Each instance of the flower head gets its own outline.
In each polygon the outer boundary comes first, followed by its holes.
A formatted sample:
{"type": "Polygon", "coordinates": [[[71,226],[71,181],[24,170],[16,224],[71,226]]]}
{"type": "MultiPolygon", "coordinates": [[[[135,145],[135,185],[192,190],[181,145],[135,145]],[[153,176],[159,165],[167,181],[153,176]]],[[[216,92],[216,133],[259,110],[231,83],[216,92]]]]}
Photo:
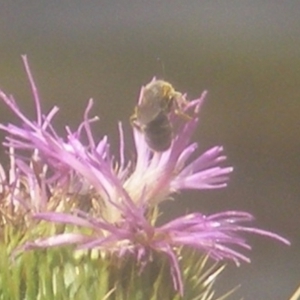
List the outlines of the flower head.
{"type": "Polygon", "coordinates": [[[13,97],[0,90],[0,97],[22,122],[21,126],[10,124],[0,126],[7,134],[4,145],[10,150],[11,168],[11,176],[7,178],[0,168],[1,189],[8,192],[4,198],[17,216],[20,212],[36,219],[69,226],[75,226],[77,230],[69,230],[46,237],[41,237],[25,243],[21,249],[44,248],[61,245],[74,244],[80,249],[98,249],[101,253],[114,254],[119,257],[133,255],[143,268],[149,260],[154,251],[169,258],[174,287],[182,294],[183,290],[182,277],[179,265],[178,251],[182,246],[197,249],[217,260],[228,259],[238,262],[250,260],[238,250],[251,248],[243,237],[244,231],[271,237],[287,244],[287,240],[273,233],[244,225],[253,220],[253,216],[245,212],[229,211],[207,216],[198,213],[194,213],[180,217],[161,226],[156,225],[157,214],[155,213],[157,205],[185,189],[213,189],[226,187],[229,174],[233,171],[232,167],[220,166],[226,159],[221,146],[213,147],[195,159],[191,159],[197,148],[197,143],[190,142],[192,135],[198,124],[198,117],[206,92],[198,99],[188,102],[184,110],[192,118],[183,121],[176,113],[170,116],[172,124],[176,125],[176,133],[168,150],[160,153],[152,151],[148,146],[142,132],[133,127],[133,132],[136,155],[134,160],[126,161],[124,151],[125,147],[122,124],[119,124],[120,142],[120,160],[116,159],[110,152],[109,140],[106,136],[97,141],[92,134],[91,123],[98,119],[88,117],[94,101],[89,101],[83,117],[83,121],[75,132],[66,126],[66,138],[61,138],[52,125],[53,116],[59,111],[56,106],[47,114],[42,114],[40,100],[26,58],[23,58],[31,86],[37,114],[36,120],[30,120],[21,111],[13,97]],[[31,154],[27,159],[21,156],[24,151],[31,154]],[[88,143],[82,143],[82,134],[87,137],[88,143]]]}

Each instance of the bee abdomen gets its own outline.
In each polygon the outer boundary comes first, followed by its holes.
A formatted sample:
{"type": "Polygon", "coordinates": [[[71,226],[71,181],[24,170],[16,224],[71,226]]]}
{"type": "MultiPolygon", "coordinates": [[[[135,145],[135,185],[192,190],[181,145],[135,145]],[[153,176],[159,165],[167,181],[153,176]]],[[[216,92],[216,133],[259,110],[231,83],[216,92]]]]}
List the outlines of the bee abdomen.
{"type": "Polygon", "coordinates": [[[171,145],[173,135],[172,126],[169,119],[167,115],[163,113],[160,113],[155,119],[147,124],[144,129],[145,138],[146,142],[148,145],[153,151],[160,152],[166,151],[171,145]]]}

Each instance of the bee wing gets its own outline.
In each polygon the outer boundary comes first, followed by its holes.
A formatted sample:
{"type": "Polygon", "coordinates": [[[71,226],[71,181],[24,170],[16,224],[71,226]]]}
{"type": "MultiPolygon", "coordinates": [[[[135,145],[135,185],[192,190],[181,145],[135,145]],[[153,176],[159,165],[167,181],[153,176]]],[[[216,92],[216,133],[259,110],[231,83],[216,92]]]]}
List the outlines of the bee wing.
{"type": "Polygon", "coordinates": [[[138,105],[136,108],[136,112],[137,118],[140,123],[145,125],[149,123],[155,119],[161,112],[161,108],[158,102],[152,101],[154,102],[150,102],[145,105],[138,105]]]}

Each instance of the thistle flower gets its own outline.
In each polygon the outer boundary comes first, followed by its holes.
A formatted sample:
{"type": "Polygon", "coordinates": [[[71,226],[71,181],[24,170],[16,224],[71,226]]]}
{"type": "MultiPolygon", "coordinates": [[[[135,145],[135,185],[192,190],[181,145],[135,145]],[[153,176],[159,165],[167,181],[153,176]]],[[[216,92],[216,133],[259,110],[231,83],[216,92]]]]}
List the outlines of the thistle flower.
{"type": "Polygon", "coordinates": [[[2,204],[5,208],[2,217],[3,222],[24,222],[29,227],[42,221],[65,226],[63,231],[57,230],[49,236],[41,236],[26,241],[17,250],[25,250],[75,244],[77,249],[91,249],[99,251],[102,255],[123,258],[131,256],[139,264],[141,272],[146,267],[154,253],[166,257],[169,262],[174,289],[183,295],[184,291],[183,280],[179,262],[181,247],[194,249],[216,260],[232,260],[237,264],[250,259],[240,251],[251,249],[244,237],[245,232],[267,236],[287,244],[287,240],[274,233],[243,224],[254,220],[251,214],[239,211],[227,211],[207,216],[200,213],[192,213],[180,217],[160,226],[156,224],[158,213],[158,205],[186,189],[216,189],[226,187],[229,175],[234,168],[221,165],[226,159],[221,146],[213,147],[193,160],[192,155],[197,151],[197,144],[190,141],[199,120],[198,115],[207,92],[202,93],[200,98],[189,102],[185,112],[192,116],[190,120],[182,121],[179,116],[172,116],[172,122],[177,126],[176,134],[169,149],[161,153],[156,153],[149,149],[142,133],[133,127],[134,144],[136,154],[133,160],[125,160],[125,142],[122,124],[118,124],[120,139],[119,160],[111,154],[109,142],[106,136],[97,141],[92,134],[91,123],[97,121],[97,117],[89,117],[94,101],[89,100],[82,121],[77,130],[73,131],[66,126],[66,138],[60,137],[53,127],[53,118],[58,111],[56,106],[47,114],[42,113],[40,99],[25,56],[23,59],[30,82],[36,109],[36,120],[31,120],[24,115],[12,96],[0,91],[0,98],[22,122],[21,126],[0,124],[0,128],[7,133],[4,145],[9,151],[11,164],[10,175],[6,176],[4,170],[0,169],[2,204]],[[83,144],[83,135],[88,142],[83,144]]]}

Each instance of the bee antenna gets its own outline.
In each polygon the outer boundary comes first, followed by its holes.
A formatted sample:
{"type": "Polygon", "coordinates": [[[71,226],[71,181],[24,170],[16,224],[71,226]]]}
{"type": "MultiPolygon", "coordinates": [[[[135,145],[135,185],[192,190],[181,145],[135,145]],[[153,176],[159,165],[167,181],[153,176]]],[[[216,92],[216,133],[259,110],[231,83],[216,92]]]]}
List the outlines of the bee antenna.
{"type": "Polygon", "coordinates": [[[163,76],[161,77],[165,78],[165,74],[166,76],[165,72],[166,74],[165,69],[165,65],[163,60],[159,57],[157,57],[157,61],[159,61],[161,65],[162,73],[163,76]]]}

